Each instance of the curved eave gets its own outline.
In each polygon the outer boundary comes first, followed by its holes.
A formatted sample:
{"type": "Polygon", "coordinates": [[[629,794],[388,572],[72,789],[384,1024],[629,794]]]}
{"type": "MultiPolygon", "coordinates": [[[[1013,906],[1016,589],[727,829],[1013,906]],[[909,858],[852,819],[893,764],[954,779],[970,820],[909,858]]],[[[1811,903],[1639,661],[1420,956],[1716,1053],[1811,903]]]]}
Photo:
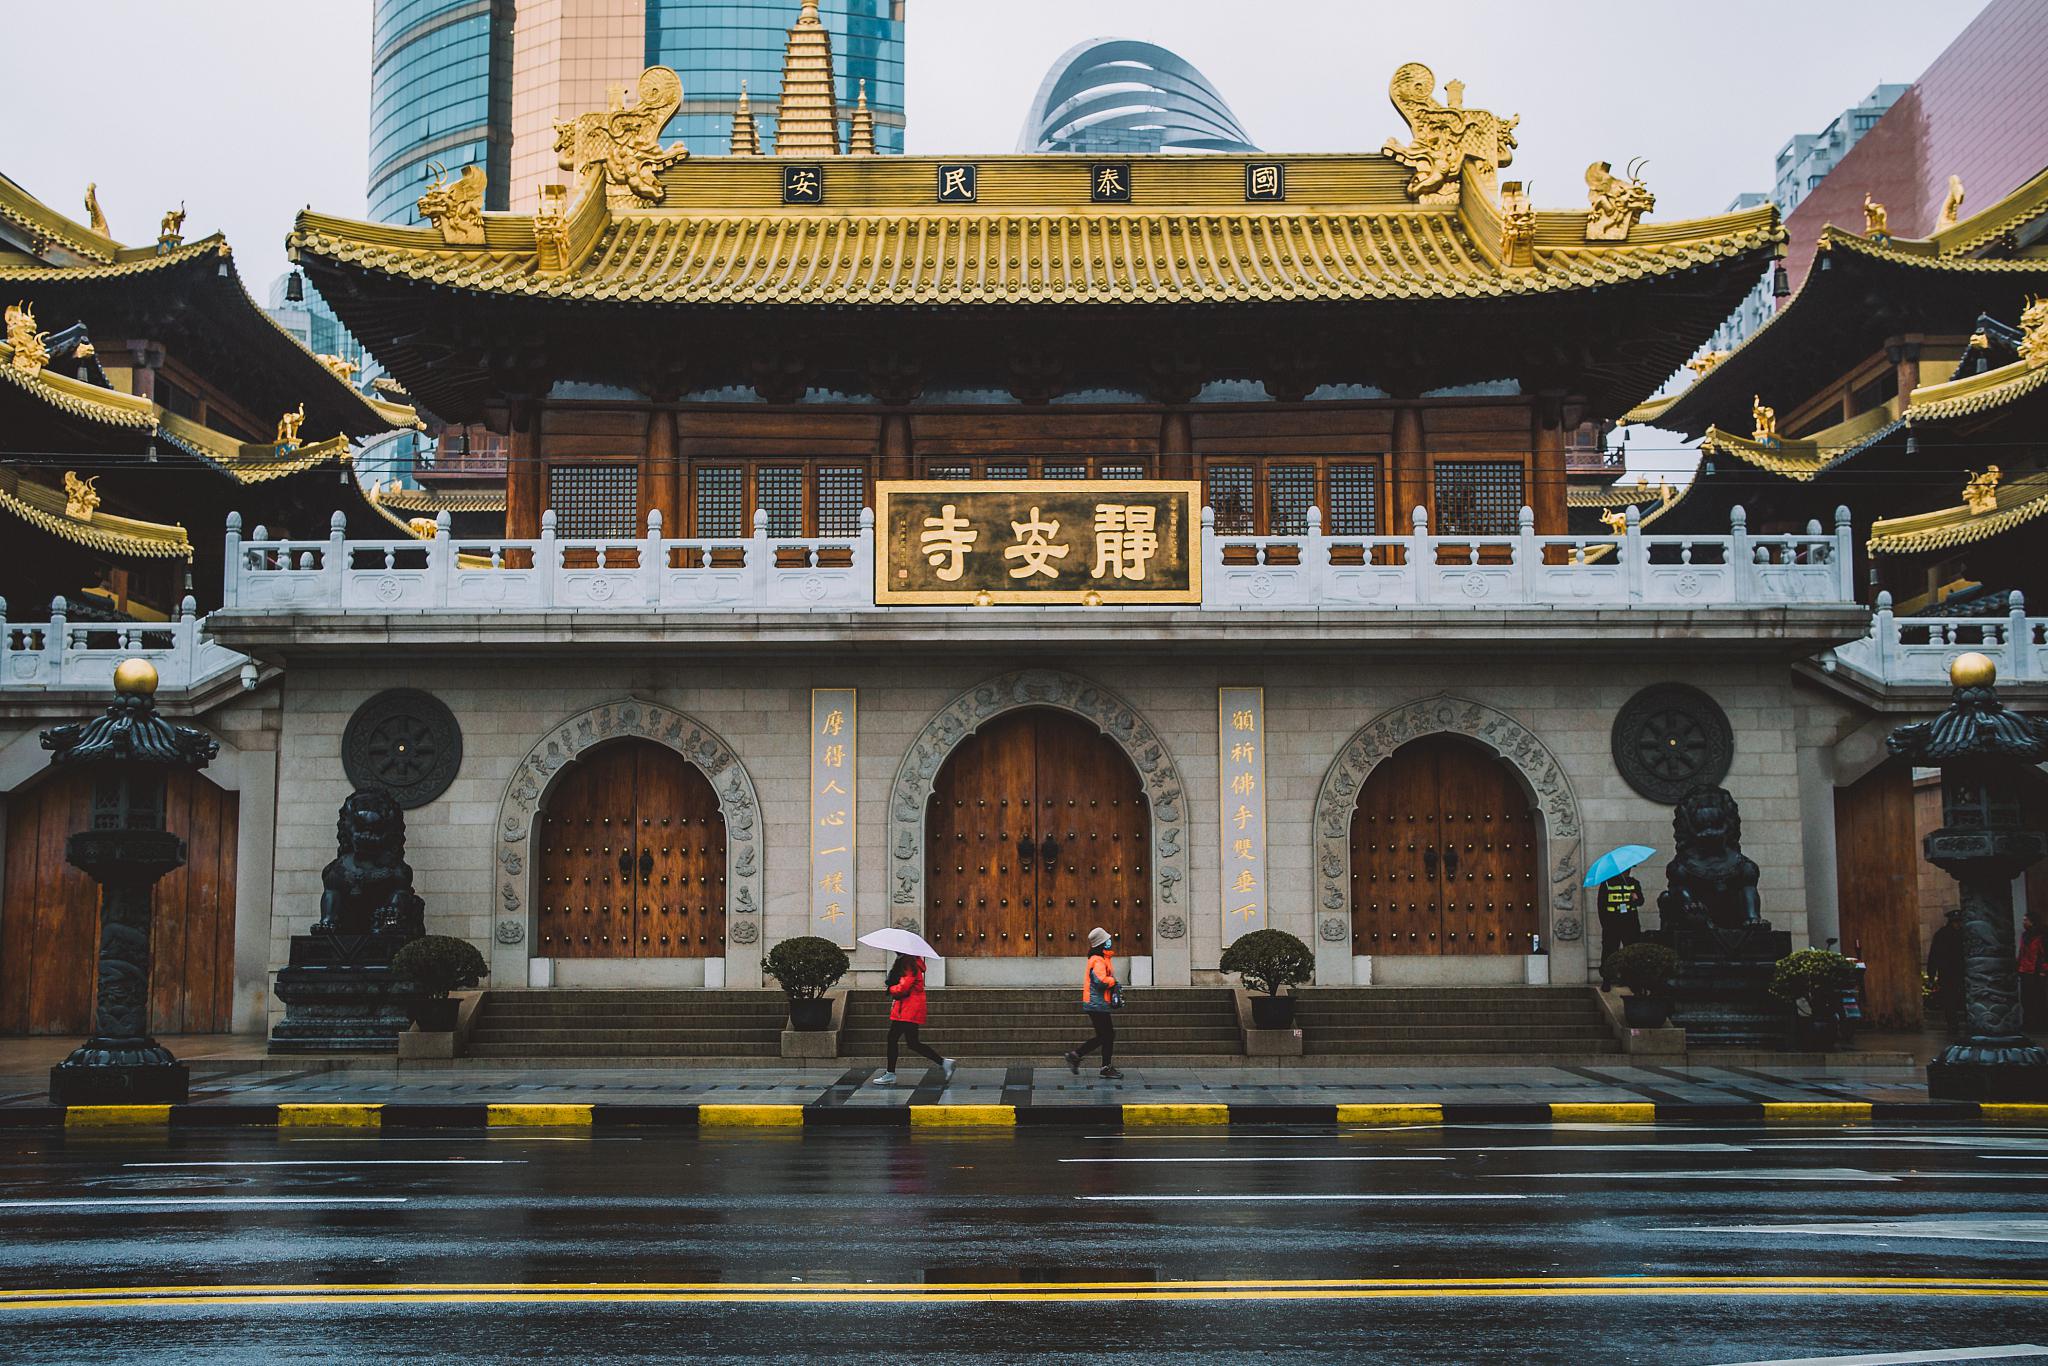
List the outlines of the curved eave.
{"type": "Polygon", "coordinates": [[[2048,389],[2048,364],[2031,365],[2023,361],[1976,375],[1913,389],[1906,411],[1907,421],[1912,424],[1945,422],[1992,412],[2048,389]]]}
{"type": "Polygon", "coordinates": [[[4,175],[0,175],[0,217],[12,222],[32,237],[55,243],[74,255],[101,262],[112,262],[123,249],[120,243],[56,211],[4,175]]]}
{"type": "Polygon", "coordinates": [[[270,444],[243,442],[169,412],[160,412],[158,436],[181,450],[244,485],[265,483],[331,464],[347,464],[352,458],[352,447],[347,436],[338,436],[281,450],[270,444]]]}
{"type": "Polygon", "coordinates": [[[67,516],[65,495],[61,491],[15,476],[0,480],[0,510],[48,535],[97,552],[128,559],[192,559],[191,545],[183,527],[148,522],[95,511],[89,519],[67,516]]]}
{"type": "Polygon", "coordinates": [[[1767,472],[1797,482],[1808,482],[1899,431],[1907,423],[1888,405],[1802,439],[1782,439],[1775,444],[1760,443],[1751,438],[1710,428],[1699,444],[1701,454],[1724,454],[1767,472]]]}
{"type": "Polygon", "coordinates": [[[506,496],[503,489],[469,490],[449,492],[401,487],[383,489],[376,499],[383,506],[394,511],[432,516],[444,510],[451,513],[503,513],[506,509],[506,496]]]}
{"type": "Polygon", "coordinates": [[[146,398],[110,390],[43,368],[33,373],[17,368],[13,363],[13,350],[0,341],[0,377],[40,401],[72,417],[104,425],[149,433],[156,430],[156,406],[146,398]]]}
{"type": "Polygon", "coordinates": [[[1983,542],[2031,522],[2048,511],[2048,474],[2033,474],[1997,489],[1997,508],[1987,513],[1972,513],[1966,504],[1901,518],[1881,519],[1872,523],[1867,548],[1872,555],[1912,555],[1944,551],[1983,542]]]}
{"type": "Polygon", "coordinates": [[[1972,255],[2048,213],[2048,170],[2044,170],[2006,196],[1979,212],[1961,220],[1953,227],[1937,232],[1930,240],[1944,255],[1972,255]]]}

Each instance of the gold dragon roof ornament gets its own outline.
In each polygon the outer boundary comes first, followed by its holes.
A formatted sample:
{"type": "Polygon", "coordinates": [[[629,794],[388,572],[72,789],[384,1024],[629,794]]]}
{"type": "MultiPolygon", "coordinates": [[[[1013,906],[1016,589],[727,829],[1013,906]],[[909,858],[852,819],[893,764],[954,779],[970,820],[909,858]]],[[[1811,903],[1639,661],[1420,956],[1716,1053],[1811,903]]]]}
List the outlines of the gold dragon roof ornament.
{"type": "Polygon", "coordinates": [[[77,521],[90,521],[101,502],[101,497],[96,488],[97,476],[82,480],[75,472],[67,470],[64,475],[65,508],[64,515],[77,521]]]}
{"type": "Polygon", "coordinates": [[[2001,467],[1993,463],[1981,475],[1971,470],[1963,492],[1963,497],[1970,514],[1974,516],[1994,512],[1998,509],[1997,489],[2002,477],[2001,467]]]}
{"type": "Polygon", "coordinates": [[[1588,166],[1585,177],[1589,198],[1589,214],[1584,237],[1589,241],[1624,241],[1639,218],[1655,209],[1655,198],[1639,176],[1643,161],[1630,163],[1625,176],[1614,176],[1610,162],[1597,160],[1588,166]]]}
{"type": "Polygon", "coordinates": [[[360,366],[338,354],[318,353],[316,359],[345,383],[351,381],[360,366]]]}
{"type": "Polygon", "coordinates": [[[1704,376],[1730,354],[1728,350],[1721,349],[1707,351],[1686,362],[1686,367],[1694,372],[1696,376],[1704,376]]]}
{"type": "Polygon", "coordinates": [[[731,156],[758,156],[762,154],[758,126],[751,106],[747,82],[742,80],[738,104],[735,111],[728,151],[731,156]]]}
{"type": "Polygon", "coordinates": [[[96,190],[96,182],[89,182],[84,197],[84,203],[88,216],[88,225],[92,231],[104,237],[111,237],[109,226],[98,201],[96,190]]]}
{"type": "Polygon", "coordinates": [[[2022,336],[2017,348],[2020,357],[2030,368],[2048,364],[2048,297],[2037,297],[2030,298],[2020,317],[2022,336]]]}
{"type": "Polygon", "coordinates": [[[616,95],[607,111],[585,113],[555,125],[558,165],[580,177],[588,171],[600,171],[609,200],[625,206],[661,203],[666,196],[658,178],[661,171],[689,157],[688,148],[680,144],[663,148],[658,137],[683,100],[683,86],[677,73],[667,66],[657,65],[645,68],[637,81],[634,104],[627,105],[616,95]]]}
{"type": "Polygon", "coordinates": [[[443,241],[452,245],[482,245],[486,241],[483,208],[487,178],[483,167],[473,164],[462,167],[455,182],[447,182],[445,166],[437,162],[429,164],[436,177],[416,203],[417,211],[441,232],[443,241]]]}
{"type": "Polygon", "coordinates": [[[1533,245],[1536,227],[1536,217],[1527,191],[1522,181],[1508,181],[1501,184],[1502,227],[1501,232],[1501,261],[1510,269],[1523,269],[1534,265],[1533,245]]]}
{"type": "Polygon", "coordinates": [[[6,341],[12,352],[11,367],[29,377],[38,374],[49,361],[50,353],[46,345],[47,333],[37,331],[33,307],[24,300],[5,308],[6,341]]]}
{"type": "Polygon", "coordinates": [[[1948,180],[1947,191],[1937,219],[1936,231],[1940,232],[1955,227],[1961,219],[1961,209],[1965,196],[1964,186],[1959,175],[1951,175],[1948,180]]]}
{"type": "Polygon", "coordinates": [[[1389,137],[1381,151],[1410,168],[1413,173],[1405,189],[1410,197],[1424,204],[1456,204],[1461,182],[1469,175],[1489,200],[1496,195],[1496,170],[1511,163],[1519,115],[1504,120],[1487,111],[1463,108],[1463,83],[1455,80],[1446,83],[1444,104],[1435,100],[1436,78],[1427,64],[1409,61],[1396,70],[1388,88],[1391,101],[1408,124],[1412,141],[1406,145],[1389,137]]]}
{"type": "Polygon", "coordinates": [[[570,254],[567,215],[568,188],[560,184],[546,184],[540,187],[538,208],[533,221],[536,240],[537,266],[543,273],[558,273],[568,268],[570,254]]]}

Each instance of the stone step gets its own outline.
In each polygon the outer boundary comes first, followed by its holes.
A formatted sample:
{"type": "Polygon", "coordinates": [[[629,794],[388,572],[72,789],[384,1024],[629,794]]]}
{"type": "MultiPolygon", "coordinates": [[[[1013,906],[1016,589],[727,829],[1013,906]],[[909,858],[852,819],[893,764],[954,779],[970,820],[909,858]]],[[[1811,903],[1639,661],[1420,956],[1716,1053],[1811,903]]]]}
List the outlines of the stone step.
{"type": "Polygon", "coordinates": [[[1499,1056],[1519,1063],[1534,1055],[1618,1054],[1622,1051],[1620,1043],[1610,1037],[1603,1040],[1531,1040],[1524,1044],[1498,1037],[1476,1039],[1431,1041],[1426,1049],[1402,1046],[1416,1041],[1394,1041],[1382,1047],[1342,1040],[1320,1040],[1311,1035],[1304,1038],[1304,1053],[1322,1056],[1355,1056],[1374,1066],[1397,1065],[1385,1061],[1383,1054],[1390,1054],[1427,1059],[1433,1056],[1471,1055],[1499,1056]]]}
{"type": "MultiPolygon", "coordinates": [[[[638,1042],[533,1042],[507,1043],[472,1041],[467,1047],[466,1054],[477,1057],[586,1058],[621,1058],[649,1056],[649,1044],[638,1042]]],[[[658,1056],[701,1058],[735,1056],[779,1058],[779,1041],[757,1044],[721,1042],[663,1044],[654,1054],[658,1056]]]]}
{"type": "Polygon", "coordinates": [[[770,1030],[714,1029],[684,1030],[624,1027],[499,1027],[479,1026],[472,1036],[472,1042],[508,1043],[596,1042],[703,1043],[725,1041],[779,1045],[780,1026],[770,1030]]]}
{"type": "Polygon", "coordinates": [[[1389,1041],[1409,1041],[1419,1050],[1435,1040],[1495,1039],[1511,1044],[1524,1039],[1605,1041],[1613,1036],[1603,1027],[1531,1027],[1510,1032],[1491,1028],[1451,1026],[1431,1029],[1391,1026],[1342,1025],[1304,1028],[1304,1038],[1331,1045],[1340,1041],[1367,1043],[1389,1041]]]}

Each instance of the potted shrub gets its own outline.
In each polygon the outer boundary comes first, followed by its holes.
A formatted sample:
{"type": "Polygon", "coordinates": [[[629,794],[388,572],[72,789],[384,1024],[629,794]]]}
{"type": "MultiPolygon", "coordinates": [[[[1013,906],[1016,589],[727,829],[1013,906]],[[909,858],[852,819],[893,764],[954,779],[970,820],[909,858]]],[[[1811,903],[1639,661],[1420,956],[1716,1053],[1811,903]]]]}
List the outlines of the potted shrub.
{"type": "Polygon", "coordinates": [[[451,1032],[455,1027],[459,1003],[449,999],[449,992],[477,986],[489,971],[480,952],[466,940],[447,936],[427,935],[407,943],[394,954],[390,965],[394,976],[412,982],[421,993],[413,1005],[413,1018],[422,1032],[451,1032]]]}
{"type": "Polygon", "coordinates": [[[810,1031],[826,1030],[831,1020],[831,1003],[824,998],[826,992],[841,979],[851,965],[846,952],[829,940],[815,936],[800,936],[774,944],[763,960],[764,969],[775,977],[788,998],[792,1029],[810,1031]]]}
{"type": "Polygon", "coordinates": [[[1293,1023],[1296,997],[1279,995],[1283,987],[1307,983],[1313,979],[1314,960],[1312,951],[1300,938],[1280,929],[1263,929],[1242,935],[1224,950],[1219,965],[1221,972],[1238,974],[1249,992],[1255,993],[1250,1001],[1253,1024],[1259,1028],[1286,1028],[1293,1023]]]}
{"type": "Polygon", "coordinates": [[[1824,1052],[1838,1043],[1842,1020],[1844,993],[1856,987],[1857,975],[1853,961],[1833,951],[1809,949],[1796,952],[1777,962],[1769,989],[1773,995],[1792,1004],[1795,1009],[1795,1037],[1801,1044],[1824,1052]]]}
{"type": "Polygon", "coordinates": [[[1660,1028],[1668,1023],[1673,1003],[1665,993],[1678,970],[1678,957],[1674,950],[1660,943],[1639,941],[1623,947],[1609,957],[1608,966],[1609,974],[1630,991],[1623,999],[1624,1019],[1633,1028],[1660,1028]]]}

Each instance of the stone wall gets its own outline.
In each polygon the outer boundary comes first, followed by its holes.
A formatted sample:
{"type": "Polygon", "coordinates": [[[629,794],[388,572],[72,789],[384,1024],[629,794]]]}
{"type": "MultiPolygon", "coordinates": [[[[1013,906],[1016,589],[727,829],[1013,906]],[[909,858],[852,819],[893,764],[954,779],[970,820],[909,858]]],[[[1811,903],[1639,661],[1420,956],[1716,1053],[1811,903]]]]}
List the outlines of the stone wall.
{"type": "MultiPolygon", "coordinates": [[[[1260,660],[988,654],[968,657],[857,659],[817,668],[797,662],[415,664],[397,678],[389,666],[297,661],[285,680],[270,966],[285,962],[289,938],[315,917],[321,868],[334,854],[334,811],[349,789],[340,764],[340,736],[353,710],[372,694],[398,682],[432,691],[453,709],[463,729],[464,765],[446,795],[408,814],[409,852],[432,931],[467,937],[490,952],[497,913],[498,818],[515,770],[551,729],[596,706],[631,699],[684,713],[729,746],[757,790],[762,817],[766,945],[807,930],[807,710],[814,685],[860,689],[858,777],[859,932],[888,924],[887,801],[901,761],[930,718],[970,686],[1019,669],[1059,669],[1116,692],[1167,744],[1188,790],[1187,969],[1213,970],[1222,946],[1219,876],[1217,686],[1264,685],[1267,694],[1269,871],[1273,924],[1317,942],[1312,826],[1316,797],[1338,753],[1363,723],[1392,708],[1443,693],[1498,711],[1525,728],[1555,760],[1584,824],[1580,863],[1619,842],[1646,843],[1661,851],[1641,875],[1653,906],[1670,846],[1670,809],[1634,794],[1613,766],[1609,737],[1614,714],[1638,687],[1678,678],[1707,690],[1727,712],[1737,737],[1729,786],[1742,804],[1746,851],[1760,865],[1766,914],[1803,944],[1807,919],[1793,684],[1783,665],[1746,661],[1552,662],[1260,660]]],[[[1552,981],[1583,980],[1593,917],[1583,897],[1577,911],[1588,938],[1554,944],[1552,981]]],[[[880,967],[879,955],[863,954],[859,967],[880,967]]]]}

